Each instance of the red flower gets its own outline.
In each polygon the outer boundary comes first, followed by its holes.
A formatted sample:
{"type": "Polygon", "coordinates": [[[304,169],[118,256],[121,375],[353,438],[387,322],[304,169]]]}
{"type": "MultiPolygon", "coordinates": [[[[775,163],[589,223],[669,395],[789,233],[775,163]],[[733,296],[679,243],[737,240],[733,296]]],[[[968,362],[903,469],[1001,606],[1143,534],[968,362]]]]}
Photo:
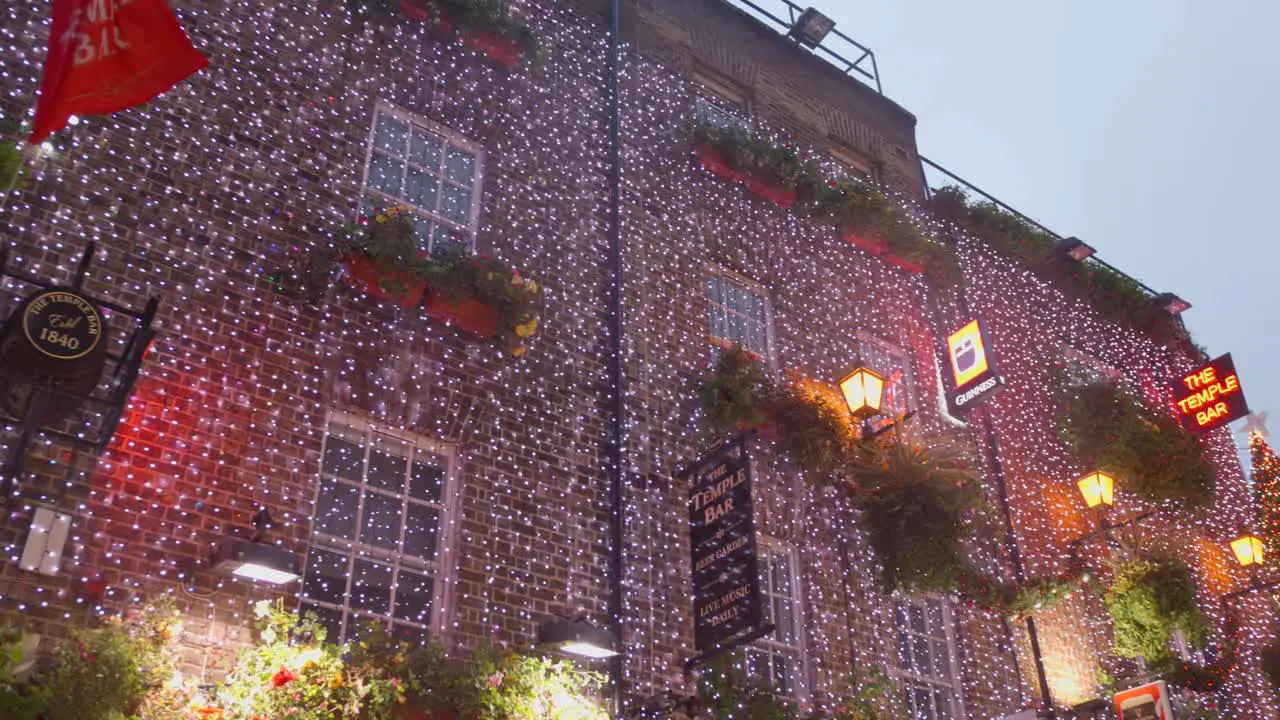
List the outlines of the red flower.
{"type": "Polygon", "coordinates": [[[296,679],[296,675],[286,667],[282,666],[278,672],[272,677],[272,686],[278,688],[283,686],[296,679]]]}

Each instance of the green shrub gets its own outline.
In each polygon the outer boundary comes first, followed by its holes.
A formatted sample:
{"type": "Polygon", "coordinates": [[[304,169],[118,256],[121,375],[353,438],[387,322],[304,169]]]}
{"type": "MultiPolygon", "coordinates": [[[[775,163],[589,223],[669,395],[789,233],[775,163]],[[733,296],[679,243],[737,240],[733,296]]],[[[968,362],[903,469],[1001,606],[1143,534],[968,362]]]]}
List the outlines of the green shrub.
{"type": "Polygon", "coordinates": [[[1150,664],[1166,663],[1170,657],[1170,644],[1175,630],[1180,630],[1189,644],[1198,645],[1203,641],[1209,626],[1198,605],[1194,580],[1188,567],[1179,561],[1167,559],[1139,559],[1116,564],[1112,586],[1105,593],[1105,603],[1112,617],[1116,654],[1128,658],[1142,657],[1150,664]]]}

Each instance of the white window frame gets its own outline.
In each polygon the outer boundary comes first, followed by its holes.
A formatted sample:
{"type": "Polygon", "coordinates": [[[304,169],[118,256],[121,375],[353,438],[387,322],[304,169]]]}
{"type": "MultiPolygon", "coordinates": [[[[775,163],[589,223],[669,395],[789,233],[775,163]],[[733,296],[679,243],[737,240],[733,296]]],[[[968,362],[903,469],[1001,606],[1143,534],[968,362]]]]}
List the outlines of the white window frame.
{"type": "MultiPolygon", "coordinates": [[[[332,425],[340,425],[355,433],[362,433],[366,450],[365,472],[358,485],[344,477],[336,482],[358,488],[361,492],[354,524],[358,535],[362,524],[365,496],[368,485],[367,454],[378,434],[442,458],[447,464],[444,470],[439,504],[409,498],[407,487],[399,496],[406,509],[408,503],[440,508],[436,544],[436,558],[433,562],[340,537],[320,534],[314,523],[308,542],[307,562],[303,572],[304,584],[315,550],[346,557],[348,586],[354,573],[354,562],[359,558],[392,567],[396,574],[402,569],[430,576],[433,582],[430,619],[426,624],[394,618],[396,583],[392,584],[389,602],[393,610],[391,614],[375,613],[352,607],[350,594],[345,593],[340,604],[303,597],[303,608],[309,605],[343,613],[339,637],[350,639],[351,621],[357,618],[378,618],[387,622],[418,626],[435,639],[443,639],[447,630],[447,620],[453,613],[453,588],[455,584],[458,522],[461,509],[461,494],[457,477],[457,451],[453,445],[377,423],[366,418],[338,410],[331,410],[326,420],[320,458],[320,470],[316,478],[316,501],[312,506],[318,508],[318,495],[324,490],[323,464],[332,425]]],[[[386,489],[374,488],[379,495],[391,495],[386,489]]],[[[405,533],[402,525],[399,544],[403,548],[405,533]]],[[[412,456],[407,471],[412,472],[412,456]]]]}
{"type": "MultiPolygon", "coordinates": [[[[900,629],[915,638],[922,638],[925,642],[938,637],[929,633],[931,628],[927,627],[924,635],[914,631],[910,626],[909,609],[913,606],[921,608],[928,624],[929,620],[929,601],[937,602],[942,611],[941,624],[948,656],[949,677],[943,678],[931,674],[925,675],[917,673],[905,667],[908,661],[902,654],[901,640],[895,632],[892,644],[894,662],[889,663],[891,674],[898,682],[900,693],[898,701],[903,703],[904,712],[911,713],[910,703],[906,697],[908,684],[925,685],[932,689],[943,689],[950,694],[950,720],[961,720],[966,717],[965,711],[963,686],[960,675],[960,658],[957,645],[955,617],[951,602],[944,597],[932,596],[917,598],[902,596],[893,596],[890,601],[894,604],[891,616],[895,631],[899,630],[897,616],[897,607],[900,603],[907,608],[908,615],[905,627],[900,629]]],[[[908,714],[903,717],[916,717],[908,714]]]]}
{"type": "Polygon", "coordinates": [[[828,154],[833,162],[837,165],[839,169],[852,171],[849,179],[860,180],[873,185],[878,185],[878,181],[875,162],[863,154],[845,146],[832,144],[828,150],[828,154]]]}
{"type": "Polygon", "coordinates": [[[707,324],[707,337],[712,345],[722,350],[731,348],[734,344],[733,340],[713,335],[710,313],[712,300],[706,287],[709,283],[711,276],[717,276],[744,287],[751,292],[763,298],[766,348],[764,354],[752,348],[745,348],[761,356],[761,361],[767,368],[776,369],[775,350],[774,318],[771,293],[764,285],[733,271],[718,265],[712,264],[708,268],[703,291],[706,295],[707,311],[704,317],[707,324]]]}
{"type": "Polygon", "coordinates": [[[1123,375],[1119,370],[1086,351],[1081,350],[1068,343],[1063,343],[1061,349],[1064,360],[1067,365],[1068,381],[1074,384],[1078,381],[1092,382],[1096,380],[1109,380],[1114,381],[1123,379],[1123,375]],[[1073,372],[1077,369],[1082,370],[1083,374],[1091,376],[1086,378],[1073,377],[1073,372]]]}
{"type": "Polygon", "coordinates": [[[472,250],[476,249],[480,213],[484,191],[486,157],[484,148],[480,143],[458,132],[398,106],[379,99],[375,104],[370,120],[359,196],[362,204],[365,197],[375,197],[384,200],[390,205],[404,207],[434,223],[466,233],[469,239],[468,248],[472,250]],[[404,199],[391,196],[369,186],[369,176],[374,155],[378,116],[385,114],[443,137],[449,144],[458,146],[474,155],[476,164],[469,217],[465,226],[440,214],[410,205],[404,199]]]}
{"type": "MultiPolygon", "coordinates": [[[[769,567],[765,558],[766,554],[785,557],[789,567],[792,586],[790,600],[792,611],[791,623],[795,633],[795,644],[788,644],[774,637],[772,633],[754,641],[744,648],[744,653],[749,653],[753,650],[771,655],[782,655],[790,657],[794,662],[793,692],[787,697],[802,702],[809,698],[808,660],[806,650],[806,634],[804,620],[804,593],[798,553],[795,547],[766,536],[758,536],[757,541],[757,552],[760,557],[761,586],[761,599],[766,621],[772,616],[772,606],[771,578],[767,575],[769,567]]],[[[768,678],[772,687],[772,678],[768,678]]]]}
{"type": "MultiPolygon", "coordinates": [[[[864,363],[869,359],[863,354],[863,347],[867,345],[876,346],[881,353],[900,357],[905,375],[904,382],[907,397],[905,404],[904,412],[919,412],[919,388],[917,380],[917,369],[915,365],[913,355],[905,348],[876,336],[859,331],[855,333],[855,341],[858,345],[858,355],[864,363]]],[[[876,367],[872,365],[869,368],[885,376],[887,389],[888,384],[890,368],[876,367]]],[[[879,419],[888,419],[889,415],[882,415],[879,419]]]]}
{"type": "Polygon", "coordinates": [[[695,111],[702,116],[706,116],[720,127],[726,127],[730,124],[738,124],[750,131],[753,125],[749,90],[730,78],[705,66],[699,65],[690,74],[695,96],[695,111]]]}

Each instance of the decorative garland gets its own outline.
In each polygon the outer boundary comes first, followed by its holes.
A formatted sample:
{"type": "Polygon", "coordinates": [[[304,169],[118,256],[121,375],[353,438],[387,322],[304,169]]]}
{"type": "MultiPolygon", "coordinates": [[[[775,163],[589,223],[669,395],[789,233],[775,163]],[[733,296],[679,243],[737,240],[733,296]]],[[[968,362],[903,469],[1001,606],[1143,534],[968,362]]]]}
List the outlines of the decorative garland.
{"type": "Polygon", "coordinates": [[[1167,413],[1153,412],[1115,381],[1099,381],[1077,387],[1063,386],[1059,402],[1061,435],[1082,462],[1090,467],[1107,471],[1122,479],[1126,487],[1154,502],[1174,501],[1189,507],[1203,507],[1211,504],[1214,496],[1215,472],[1200,441],[1183,428],[1167,413]]]}
{"type": "Polygon", "coordinates": [[[929,205],[935,216],[950,221],[995,248],[1013,257],[1089,302],[1102,315],[1110,321],[1135,328],[1160,343],[1180,350],[1194,357],[1202,355],[1176,317],[1158,307],[1137,281],[1096,263],[1064,263],[1057,259],[1056,238],[990,202],[970,202],[965,191],[957,186],[946,186],[932,193],[929,205]]]}

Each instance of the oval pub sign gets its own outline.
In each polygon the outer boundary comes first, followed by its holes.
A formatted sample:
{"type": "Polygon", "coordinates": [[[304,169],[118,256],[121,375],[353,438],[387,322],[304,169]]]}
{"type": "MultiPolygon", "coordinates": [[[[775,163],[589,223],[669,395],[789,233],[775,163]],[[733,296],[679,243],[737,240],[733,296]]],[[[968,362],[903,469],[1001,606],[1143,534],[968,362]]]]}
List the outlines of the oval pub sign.
{"type": "Polygon", "coordinates": [[[26,337],[32,347],[45,356],[59,360],[74,360],[84,357],[93,351],[102,342],[103,328],[103,319],[97,308],[85,298],[77,293],[63,289],[53,289],[40,292],[29,299],[19,321],[26,337]]]}

